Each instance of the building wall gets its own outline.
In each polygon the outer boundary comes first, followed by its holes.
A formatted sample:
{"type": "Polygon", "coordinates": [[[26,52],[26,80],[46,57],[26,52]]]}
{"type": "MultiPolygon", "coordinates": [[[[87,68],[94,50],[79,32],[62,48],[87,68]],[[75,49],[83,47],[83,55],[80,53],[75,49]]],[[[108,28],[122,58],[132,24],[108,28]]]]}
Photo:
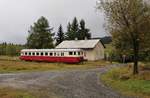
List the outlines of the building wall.
{"type": "Polygon", "coordinates": [[[94,60],[93,49],[84,49],[84,59],[86,60],[93,61],[94,60]]]}
{"type": "Polygon", "coordinates": [[[84,50],[85,54],[84,55],[84,59],[91,61],[94,61],[104,59],[104,49],[103,45],[99,42],[95,47],[94,49],[88,49],[84,50]]]}

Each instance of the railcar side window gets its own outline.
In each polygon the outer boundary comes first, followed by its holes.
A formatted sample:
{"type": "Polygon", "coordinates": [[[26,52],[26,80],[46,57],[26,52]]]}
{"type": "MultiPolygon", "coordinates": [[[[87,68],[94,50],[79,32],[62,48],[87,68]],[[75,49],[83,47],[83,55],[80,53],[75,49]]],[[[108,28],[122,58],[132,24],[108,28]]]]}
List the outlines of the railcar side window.
{"type": "Polygon", "coordinates": [[[78,55],[80,55],[80,52],[78,52],[78,55]]]}
{"type": "Polygon", "coordinates": [[[53,53],[48,54],[51,56],[53,56],[53,53]]]}
{"type": "Polygon", "coordinates": [[[56,56],[56,53],[54,53],[54,56],[56,56]]]}
{"type": "Polygon", "coordinates": [[[42,57],[44,55],[42,51],[41,54],[42,57]]]}
{"type": "Polygon", "coordinates": [[[62,51],[61,56],[64,56],[64,53],[62,51]]]}
{"type": "Polygon", "coordinates": [[[21,52],[21,56],[25,55],[23,54],[25,53],[21,52]]]}
{"type": "Polygon", "coordinates": [[[74,52],[74,55],[76,55],[76,52],[74,52]]]}
{"type": "Polygon", "coordinates": [[[46,51],[45,56],[48,56],[48,53],[46,51]]]}
{"type": "Polygon", "coordinates": [[[39,53],[37,51],[36,55],[39,56],[39,53]]]}
{"type": "Polygon", "coordinates": [[[57,56],[59,56],[59,52],[58,51],[57,56]]]}
{"type": "Polygon", "coordinates": [[[26,57],[27,56],[27,52],[25,52],[26,57]]]}
{"type": "Polygon", "coordinates": [[[73,55],[73,52],[69,52],[69,55],[73,55]]]}
{"type": "Polygon", "coordinates": [[[35,53],[33,51],[32,55],[35,56],[35,53]]]}
{"type": "Polygon", "coordinates": [[[31,56],[31,52],[29,52],[29,56],[31,56]]]}

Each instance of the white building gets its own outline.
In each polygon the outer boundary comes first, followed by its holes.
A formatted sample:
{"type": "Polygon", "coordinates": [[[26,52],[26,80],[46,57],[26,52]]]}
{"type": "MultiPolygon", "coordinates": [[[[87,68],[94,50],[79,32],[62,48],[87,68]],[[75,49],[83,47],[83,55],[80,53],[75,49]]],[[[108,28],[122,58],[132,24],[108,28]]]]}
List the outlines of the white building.
{"type": "Polygon", "coordinates": [[[97,40],[78,40],[64,41],[57,46],[56,49],[82,49],[84,52],[84,58],[85,60],[94,61],[102,59],[104,59],[104,51],[105,47],[103,43],[99,40],[95,39],[97,40]]]}

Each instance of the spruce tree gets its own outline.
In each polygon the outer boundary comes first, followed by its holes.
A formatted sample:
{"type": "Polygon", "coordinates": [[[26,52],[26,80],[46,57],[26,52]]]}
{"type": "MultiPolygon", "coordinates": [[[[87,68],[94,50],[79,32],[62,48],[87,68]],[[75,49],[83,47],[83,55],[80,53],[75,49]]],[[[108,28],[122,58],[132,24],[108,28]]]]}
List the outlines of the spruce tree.
{"type": "Polygon", "coordinates": [[[66,39],[69,40],[75,40],[73,39],[78,38],[78,35],[79,27],[77,18],[75,17],[73,20],[72,24],[68,23],[68,28],[67,26],[68,29],[66,35],[66,39]]]}
{"type": "Polygon", "coordinates": [[[67,28],[67,32],[71,32],[71,23],[69,21],[67,28]]]}
{"type": "Polygon", "coordinates": [[[73,37],[74,39],[79,37],[78,36],[79,27],[77,18],[75,17],[73,20],[71,28],[71,32],[73,33],[73,37]]]}
{"type": "Polygon", "coordinates": [[[71,40],[70,35],[71,37],[71,23],[69,22],[67,26],[67,31],[65,35],[65,39],[67,40],[71,40]]]}
{"type": "Polygon", "coordinates": [[[62,25],[60,25],[58,29],[56,40],[57,41],[56,45],[60,44],[63,40],[64,42],[64,34],[62,25]]]}
{"type": "Polygon", "coordinates": [[[53,30],[49,25],[49,24],[48,20],[44,17],[43,16],[35,23],[34,23],[33,27],[32,25],[29,31],[29,35],[27,39],[27,46],[28,48],[37,49],[45,49],[52,48],[54,47],[53,43],[53,39],[52,36],[53,38],[52,30],[53,30]]]}
{"type": "Polygon", "coordinates": [[[90,30],[89,29],[85,27],[85,21],[82,19],[80,22],[80,26],[78,34],[78,39],[80,40],[84,40],[85,38],[90,39],[91,38],[91,34],[89,32],[90,30]]]}

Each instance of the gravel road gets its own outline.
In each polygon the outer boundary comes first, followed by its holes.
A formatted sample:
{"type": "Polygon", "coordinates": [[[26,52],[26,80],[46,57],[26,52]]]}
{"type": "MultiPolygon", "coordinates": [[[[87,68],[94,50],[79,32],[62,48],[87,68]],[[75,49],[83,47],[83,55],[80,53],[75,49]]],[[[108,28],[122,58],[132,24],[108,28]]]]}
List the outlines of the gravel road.
{"type": "Polygon", "coordinates": [[[10,74],[0,74],[0,86],[3,87],[11,87],[16,89],[20,89],[27,90],[38,95],[41,98],[130,98],[120,95],[120,94],[105,86],[103,84],[100,79],[100,75],[104,73],[109,69],[115,66],[111,66],[111,67],[100,68],[84,70],[80,70],[64,71],[57,71],[37,72],[20,73],[10,74]]]}

